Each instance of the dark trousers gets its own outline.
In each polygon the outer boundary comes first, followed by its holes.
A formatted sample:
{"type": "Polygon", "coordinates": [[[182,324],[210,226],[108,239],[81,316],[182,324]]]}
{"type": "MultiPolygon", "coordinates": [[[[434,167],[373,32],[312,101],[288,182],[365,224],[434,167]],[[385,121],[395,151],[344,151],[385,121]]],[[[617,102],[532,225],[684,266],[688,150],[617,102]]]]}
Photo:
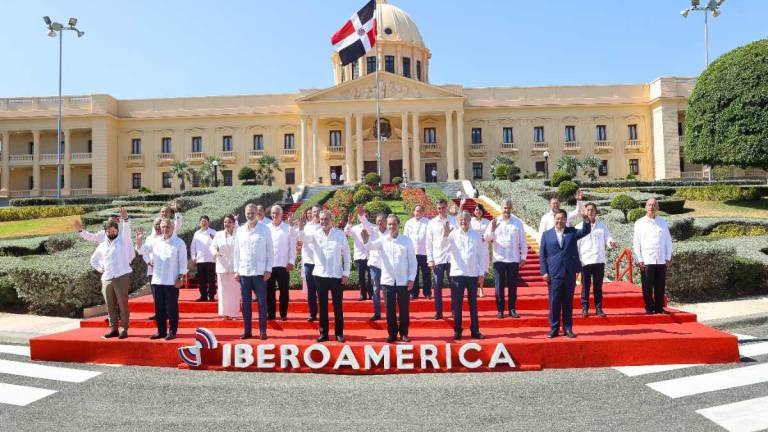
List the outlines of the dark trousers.
{"type": "Polygon", "coordinates": [[[215,267],[215,263],[202,262],[204,263],[196,263],[197,273],[197,277],[199,286],[200,298],[207,299],[213,301],[216,293],[216,287],[215,282],[216,278],[215,267]]]}
{"type": "Polygon", "coordinates": [[[454,332],[459,335],[462,331],[462,309],[465,289],[466,288],[470,312],[470,330],[472,335],[479,333],[479,327],[477,303],[478,277],[464,276],[455,276],[451,278],[451,283],[453,287],[452,292],[452,309],[454,325],[454,332]]]}
{"type": "Polygon", "coordinates": [[[267,326],[267,307],[266,284],[263,275],[258,275],[254,276],[240,276],[241,296],[241,305],[244,324],[244,333],[248,334],[252,334],[252,293],[255,292],[258,304],[259,329],[261,334],[266,334],[267,326]]]}
{"type": "Polygon", "coordinates": [[[269,281],[267,283],[267,295],[268,319],[274,320],[276,316],[276,285],[279,290],[279,304],[280,302],[279,310],[281,318],[286,318],[288,313],[289,293],[290,274],[285,267],[273,267],[269,281]]]}
{"type": "Polygon", "coordinates": [[[573,298],[575,290],[576,275],[567,274],[563,278],[552,278],[549,283],[549,322],[551,331],[559,331],[561,323],[564,331],[572,331],[573,298]]]}
{"type": "Polygon", "coordinates": [[[494,262],[493,265],[495,276],[495,291],[497,310],[498,313],[503,313],[505,309],[506,292],[505,288],[509,289],[508,302],[509,311],[516,310],[517,287],[519,270],[519,263],[494,262]]]}
{"type": "Polygon", "coordinates": [[[343,325],[344,325],[342,304],[343,294],[341,282],[341,278],[334,278],[316,277],[317,288],[319,307],[319,330],[321,336],[328,336],[329,326],[329,317],[328,310],[329,290],[332,298],[334,314],[335,336],[343,336],[343,325]]]}
{"type": "Polygon", "coordinates": [[[417,263],[417,273],[414,282],[413,290],[411,294],[412,299],[418,298],[420,289],[423,289],[423,295],[428,298],[432,293],[432,274],[427,262],[427,255],[416,255],[417,263]],[[419,281],[420,276],[422,282],[421,287],[419,281]]]}
{"type": "Polygon", "coordinates": [[[179,289],[174,285],[152,285],[152,289],[154,294],[155,306],[155,318],[158,334],[165,336],[168,330],[173,334],[177,333],[179,318],[179,310],[178,305],[179,289]]]}
{"type": "Polygon", "coordinates": [[[406,286],[399,286],[385,285],[383,287],[385,291],[385,296],[386,314],[388,334],[390,338],[395,338],[399,334],[402,336],[408,336],[409,318],[409,305],[410,295],[406,286]],[[397,309],[399,309],[399,326],[398,323],[397,309]]]}
{"type": "Polygon", "coordinates": [[[358,272],[358,284],[361,298],[366,299],[372,297],[371,286],[371,278],[369,270],[367,263],[367,259],[359,259],[355,261],[358,272]]]}
{"type": "Polygon", "coordinates": [[[582,266],[581,293],[581,303],[582,309],[589,308],[590,286],[594,284],[593,298],[594,296],[594,304],[596,309],[602,309],[602,286],[604,277],[605,265],[604,263],[596,263],[582,266]]]}
{"type": "Polygon", "coordinates": [[[433,272],[433,283],[435,303],[435,308],[436,314],[440,317],[442,317],[443,310],[442,301],[442,293],[443,281],[444,275],[448,280],[449,287],[451,284],[451,279],[449,275],[450,271],[450,263],[445,263],[443,264],[435,264],[433,272]]]}
{"type": "Polygon", "coordinates": [[[666,264],[645,264],[645,271],[641,271],[641,282],[646,311],[662,313],[665,299],[666,271],[666,264]]]}
{"type": "Polygon", "coordinates": [[[316,281],[312,273],[314,269],[314,264],[304,264],[304,273],[307,285],[307,300],[309,304],[310,317],[314,319],[317,317],[318,304],[317,289],[316,281]]]}

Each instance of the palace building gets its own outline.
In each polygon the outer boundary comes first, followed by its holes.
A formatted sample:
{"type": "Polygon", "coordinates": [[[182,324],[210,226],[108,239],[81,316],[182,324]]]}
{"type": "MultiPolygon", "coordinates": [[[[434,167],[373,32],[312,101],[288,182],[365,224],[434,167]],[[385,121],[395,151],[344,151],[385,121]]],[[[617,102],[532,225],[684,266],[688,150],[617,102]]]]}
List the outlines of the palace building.
{"type": "MultiPolygon", "coordinates": [[[[701,167],[683,162],[681,146],[687,100],[694,84],[695,78],[664,77],[642,84],[474,88],[430,82],[431,53],[412,17],[397,7],[381,0],[379,40],[370,54],[343,68],[336,53],[331,54],[334,82],[332,87],[281,94],[119,100],[104,94],[63,97],[63,174],[59,179],[63,195],[126,194],[145,187],[157,192],[177,187],[169,167],[174,161],[185,160],[193,167],[200,166],[208,155],[220,157],[219,181],[225,185],[238,184],[237,173],[244,166],[254,166],[262,155],[272,155],[278,159],[282,172],[276,172],[276,186],[329,184],[332,171],[344,175],[346,183],[358,182],[364,173],[377,171],[375,71],[379,70],[382,122],[381,170],[384,183],[405,174],[410,181],[431,181],[435,169],[438,181],[461,179],[491,179],[490,163],[498,153],[512,157],[523,173],[545,171],[545,151],[551,173],[562,155],[582,157],[592,153],[602,161],[599,173],[603,179],[625,178],[630,173],[644,180],[701,176],[701,167]]],[[[57,97],[25,97],[0,99],[0,135],[2,159],[0,197],[55,196],[57,185],[57,97]]]]}

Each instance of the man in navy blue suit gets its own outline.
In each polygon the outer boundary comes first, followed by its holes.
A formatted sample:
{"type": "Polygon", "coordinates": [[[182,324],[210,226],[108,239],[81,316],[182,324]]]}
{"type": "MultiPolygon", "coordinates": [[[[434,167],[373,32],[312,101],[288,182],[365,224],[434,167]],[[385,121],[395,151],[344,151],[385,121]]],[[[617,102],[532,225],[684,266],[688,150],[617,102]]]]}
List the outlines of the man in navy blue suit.
{"type": "Polygon", "coordinates": [[[578,229],[566,226],[568,213],[561,209],[555,213],[555,227],[544,232],[541,239],[540,248],[540,270],[543,277],[548,283],[550,332],[547,337],[552,338],[558,336],[561,319],[564,333],[568,338],[575,338],[572,328],[572,321],[573,299],[577,275],[581,270],[577,241],[590,233],[591,227],[585,211],[581,214],[584,218],[582,228],[578,229]]]}

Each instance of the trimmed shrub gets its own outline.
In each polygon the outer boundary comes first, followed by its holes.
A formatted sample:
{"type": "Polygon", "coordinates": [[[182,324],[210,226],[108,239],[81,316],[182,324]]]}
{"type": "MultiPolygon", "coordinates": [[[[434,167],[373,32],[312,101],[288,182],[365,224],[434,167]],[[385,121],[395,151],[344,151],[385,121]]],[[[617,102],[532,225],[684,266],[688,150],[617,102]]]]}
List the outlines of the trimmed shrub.
{"type": "Polygon", "coordinates": [[[402,199],[408,215],[412,215],[416,205],[422,205],[424,216],[430,218],[436,215],[435,205],[421,188],[407,188],[402,191],[402,199]]]}
{"type": "Polygon", "coordinates": [[[12,256],[16,257],[21,256],[34,255],[44,253],[46,249],[45,246],[46,237],[31,237],[31,238],[7,240],[4,240],[0,246],[0,256],[12,256]]]}
{"type": "Polygon", "coordinates": [[[362,189],[354,194],[353,198],[354,204],[363,205],[373,200],[374,196],[373,191],[369,190],[362,189]]]}
{"type": "Polygon", "coordinates": [[[645,209],[644,209],[640,207],[636,207],[636,208],[631,209],[628,213],[626,217],[627,222],[632,223],[636,222],[638,220],[644,216],[645,216],[645,209]]]}
{"type": "Polygon", "coordinates": [[[378,213],[382,213],[386,215],[393,213],[390,207],[384,202],[379,200],[376,200],[365,204],[365,209],[373,216],[377,215],[378,213]]]}
{"type": "Polygon", "coordinates": [[[659,206],[659,210],[661,210],[669,214],[679,214],[685,212],[685,199],[680,199],[673,198],[667,199],[657,200],[659,206]]]}
{"type": "MultiPolygon", "coordinates": [[[[9,206],[14,207],[43,206],[58,205],[61,203],[56,198],[48,197],[30,197],[28,198],[14,198],[9,201],[9,206]]],[[[111,203],[114,197],[110,196],[77,196],[75,197],[70,197],[62,198],[61,202],[66,205],[87,205],[111,203]]]]}
{"type": "Polygon", "coordinates": [[[399,185],[403,182],[403,178],[398,176],[399,177],[393,177],[392,180],[392,184],[399,185]]]}
{"type": "Polygon", "coordinates": [[[743,188],[736,185],[717,184],[701,187],[679,187],[673,196],[678,198],[701,201],[716,201],[739,200],[755,200],[760,198],[760,193],[756,188],[748,187],[743,188]]]}
{"type": "Polygon", "coordinates": [[[683,241],[688,239],[694,236],[696,232],[694,224],[694,218],[690,217],[675,219],[669,223],[669,227],[670,233],[673,239],[679,241],[683,241]]]}
{"type": "Polygon", "coordinates": [[[197,199],[193,197],[180,197],[173,200],[177,207],[180,212],[184,213],[192,209],[201,205],[201,202],[197,199]]]}
{"type": "Polygon", "coordinates": [[[254,169],[248,166],[244,166],[239,170],[237,178],[242,181],[254,181],[256,178],[256,173],[254,169]]]}
{"type": "Polygon", "coordinates": [[[610,204],[611,208],[621,211],[624,216],[624,222],[632,221],[628,219],[628,213],[632,210],[639,207],[637,203],[634,199],[627,195],[618,195],[612,199],[610,204]]]}
{"type": "Polygon", "coordinates": [[[436,203],[440,199],[444,199],[450,203],[451,199],[443,192],[443,190],[437,187],[427,187],[425,191],[426,194],[433,203],[436,203]]]}
{"type": "Polygon", "coordinates": [[[302,216],[305,212],[311,208],[316,205],[321,206],[333,196],[335,191],[331,190],[321,191],[317,193],[311,197],[305,200],[295,212],[296,216],[298,217],[302,216]]]}
{"type": "Polygon", "coordinates": [[[561,199],[565,201],[569,201],[570,202],[574,200],[574,197],[579,187],[575,182],[568,180],[561,182],[557,188],[557,192],[561,199]]]}
{"type": "Polygon", "coordinates": [[[370,186],[377,186],[381,183],[381,179],[382,180],[380,175],[376,173],[369,173],[365,175],[364,179],[366,184],[370,186]]]}
{"type": "Polygon", "coordinates": [[[0,306],[4,307],[13,306],[20,304],[21,302],[18,296],[15,288],[14,283],[12,278],[8,276],[0,276],[0,306]]]}
{"type": "Polygon", "coordinates": [[[46,240],[44,244],[44,248],[47,253],[51,254],[62,251],[72,248],[79,237],[74,233],[70,233],[68,234],[52,235],[46,240]]]}
{"type": "Polygon", "coordinates": [[[28,206],[26,207],[20,207],[0,208],[0,222],[56,217],[78,215],[85,214],[84,208],[77,206],[28,206]]]}
{"type": "Polygon", "coordinates": [[[563,181],[569,181],[573,180],[573,176],[566,171],[562,170],[556,170],[552,175],[550,181],[550,186],[554,187],[558,187],[563,181]]]}
{"type": "MultiPolygon", "coordinates": [[[[589,182],[582,184],[582,187],[588,188],[609,187],[624,187],[629,188],[652,187],[668,187],[672,188],[688,186],[707,186],[712,184],[707,181],[700,179],[679,179],[677,180],[656,180],[652,181],[634,180],[619,180],[607,181],[589,182]]],[[[730,179],[726,180],[719,180],[717,184],[748,185],[762,185],[766,182],[764,180],[748,179],[730,179]]]]}
{"type": "Polygon", "coordinates": [[[764,225],[756,224],[723,223],[714,227],[709,233],[708,236],[713,237],[727,238],[740,237],[751,237],[768,235],[768,226],[764,225]]]}

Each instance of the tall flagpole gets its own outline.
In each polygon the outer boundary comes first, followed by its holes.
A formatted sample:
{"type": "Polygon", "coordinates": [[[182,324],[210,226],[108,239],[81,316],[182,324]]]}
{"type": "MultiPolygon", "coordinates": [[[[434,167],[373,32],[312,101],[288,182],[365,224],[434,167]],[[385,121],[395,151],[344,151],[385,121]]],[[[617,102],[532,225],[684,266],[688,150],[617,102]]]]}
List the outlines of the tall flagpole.
{"type": "Polygon", "coordinates": [[[376,50],[376,69],[375,73],[376,89],[376,117],[377,153],[377,172],[380,177],[382,176],[381,143],[381,115],[380,92],[379,70],[380,66],[379,51],[379,46],[378,42],[379,38],[380,12],[378,0],[375,2],[376,24],[376,37],[374,45],[376,50]]]}

